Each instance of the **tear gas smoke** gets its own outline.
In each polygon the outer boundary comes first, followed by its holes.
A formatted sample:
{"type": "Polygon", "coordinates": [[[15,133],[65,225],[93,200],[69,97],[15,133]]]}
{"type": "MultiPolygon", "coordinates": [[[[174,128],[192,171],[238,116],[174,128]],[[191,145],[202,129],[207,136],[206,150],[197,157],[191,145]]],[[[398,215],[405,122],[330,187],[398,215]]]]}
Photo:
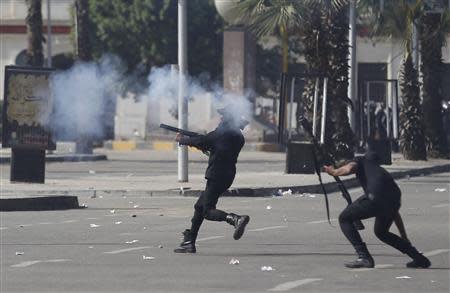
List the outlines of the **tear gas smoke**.
{"type": "Polygon", "coordinates": [[[103,135],[105,124],[102,119],[107,105],[115,99],[121,74],[119,70],[120,64],[117,58],[109,57],[104,57],[97,63],[88,63],[80,62],[75,64],[71,69],[53,74],[51,78],[51,87],[54,101],[53,106],[53,118],[50,127],[52,131],[57,138],[63,138],[73,139],[81,136],[94,137],[102,137],[103,135]]]}

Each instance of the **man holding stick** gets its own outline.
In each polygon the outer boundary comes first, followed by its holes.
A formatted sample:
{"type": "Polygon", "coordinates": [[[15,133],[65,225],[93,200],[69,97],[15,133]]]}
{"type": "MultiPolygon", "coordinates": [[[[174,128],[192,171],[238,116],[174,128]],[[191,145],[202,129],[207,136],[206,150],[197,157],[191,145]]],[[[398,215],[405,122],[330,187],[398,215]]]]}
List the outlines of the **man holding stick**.
{"type": "Polygon", "coordinates": [[[186,145],[195,147],[205,152],[209,152],[209,157],[208,166],[205,175],[207,181],[205,190],[202,193],[194,206],[194,214],[191,221],[191,229],[186,229],[183,233],[184,237],[179,247],[174,250],[175,253],[196,253],[196,248],[195,243],[200,228],[204,219],[212,221],[225,221],[235,228],[233,238],[236,240],[240,239],[250,219],[246,214],[242,216],[216,209],[216,205],[220,196],[232,185],[236,172],[236,164],[238,156],[245,142],[244,137],[241,132],[249,122],[244,117],[238,114],[240,110],[230,104],[226,107],[217,111],[222,115],[222,120],[215,130],[205,135],[187,137],[178,133],[175,139],[180,145],[186,145]]]}
{"type": "Polygon", "coordinates": [[[375,217],[375,222],[374,231],[376,236],[385,243],[393,247],[412,258],[411,262],[407,263],[406,267],[413,268],[428,268],[432,263],[414,247],[411,244],[407,239],[399,212],[401,201],[401,191],[390,174],[380,166],[378,156],[373,152],[368,152],[362,157],[358,157],[354,160],[336,169],[332,166],[324,166],[324,171],[333,176],[342,176],[355,174],[361,185],[365,194],[349,205],[343,210],[339,217],[339,221],[342,232],[354,247],[358,255],[358,259],[345,264],[346,267],[353,268],[370,268],[374,267],[374,261],[366,246],[357,230],[353,224],[353,221],[375,217]],[[390,232],[388,232],[394,220],[400,229],[402,238],[390,232]]]}

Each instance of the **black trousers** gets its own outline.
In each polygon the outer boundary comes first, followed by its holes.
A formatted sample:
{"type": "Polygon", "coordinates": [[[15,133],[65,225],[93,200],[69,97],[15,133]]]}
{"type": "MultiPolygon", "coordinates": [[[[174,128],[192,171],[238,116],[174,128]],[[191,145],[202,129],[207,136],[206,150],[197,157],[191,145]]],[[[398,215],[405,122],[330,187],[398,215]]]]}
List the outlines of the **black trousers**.
{"type": "Polygon", "coordinates": [[[395,201],[391,202],[382,202],[370,199],[365,195],[363,195],[343,210],[339,217],[340,226],[343,233],[353,246],[358,253],[361,247],[365,247],[365,246],[359,233],[353,225],[354,220],[360,220],[375,217],[374,233],[383,242],[395,248],[403,253],[408,253],[412,248],[411,243],[392,233],[389,230],[400,208],[400,202],[395,201]]]}
{"type": "Polygon", "coordinates": [[[194,206],[194,215],[191,220],[191,234],[195,240],[199,230],[204,219],[212,221],[225,221],[228,214],[221,210],[215,209],[219,198],[231,185],[233,180],[220,180],[208,179],[205,190],[202,193],[197,201],[194,206]]]}

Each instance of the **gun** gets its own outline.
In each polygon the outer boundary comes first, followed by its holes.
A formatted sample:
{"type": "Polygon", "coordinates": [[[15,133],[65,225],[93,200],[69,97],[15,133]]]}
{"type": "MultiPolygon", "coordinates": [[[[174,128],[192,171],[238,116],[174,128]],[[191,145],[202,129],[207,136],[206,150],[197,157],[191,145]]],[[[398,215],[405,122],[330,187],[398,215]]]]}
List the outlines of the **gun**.
{"type": "MultiPolygon", "coordinates": [[[[330,221],[329,216],[329,207],[327,193],[322,181],[321,174],[320,165],[319,167],[316,151],[320,151],[323,159],[325,161],[328,163],[335,164],[335,161],[332,155],[328,153],[325,153],[317,140],[313,134],[311,125],[308,120],[304,117],[300,115],[299,121],[306,133],[310,136],[315,149],[313,152],[313,156],[316,173],[318,177],[326,200],[326,204],[328,220],[330,221]]],[[[342,195],[349,205],[353,202],[347,189],[343,183],[338,176],[333,176],[340,190],[342,195]]],[[[365,225],[359,220],[354,222],[355,227],[359,230],[363,230],[365,225]]]]}
{"type": "Polygon", "coordinates": [[[201,134],[194,132],[186,130],[185,130],[175,127],[165,124],[161,123],[159,127],[170,131],[179,133],[185,136],[193,137],[197,136],[201,136],[201,134]]]}
{"type": "MultiPolygon", "coordinates": [[[[175,127],[165,124],[161,123],[159,127],[170,131],[179,133],[185,136],[191,137],[195,137],[202,136],[204,135],[198,133],[186,130],[185,130],[175,127]]],[[[205,148],[202,148],[196,147],[200,150],[207,156],[211,155],[210,154],[209,150],[205,148]]]]}

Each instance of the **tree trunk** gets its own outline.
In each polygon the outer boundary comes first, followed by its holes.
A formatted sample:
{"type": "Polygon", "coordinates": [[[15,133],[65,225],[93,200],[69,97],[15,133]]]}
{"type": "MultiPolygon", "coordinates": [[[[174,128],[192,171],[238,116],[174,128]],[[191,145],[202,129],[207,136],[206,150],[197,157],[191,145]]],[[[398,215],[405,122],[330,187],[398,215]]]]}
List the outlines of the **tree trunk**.
{"type": "Polygon", "coordinates": [[[442,91],[442,80],[443,72],[442,51],[443,43],[442,32],[439,32],[440,18],[440,14],[426,14],[421,19],[421,32],[420,36],[421,52],[421,70],[423,81],[422,90],[423,88],[423,104],[424,122],[427,152],[430,157],[439,158],[446,158],[448,155],[448,143],[443,124],[442,105],[443,98],[442,91]]]}
{"type": "Polygon", "coordinates": [[[42,29],[43,25],[42,21],[41,4],[41,0],[27,0],[26,3],[27,3],[28,11],[26,18],[27,34],[28,43],[27,50],[27,65],[33,66],[42,67],[44,63],[43,46],[42,44],[44,40],[42,29]]]}
{"type": "Polygon", "coordinates": [[[426,160],[426,156],[425,139],[423,127],[423,115],[420,102],[420,91],[417,71],[413,64],[412,57],[409,51],[404,61],[402,71],[402,76],[400,84],[403,104],[400,111],[400,145],[404,158],[410,160],[426,160]]]}
{"type": "MultiPolygon", "coordinates": [[[[328,9],[312,9],[311,14],[303,29],[304,33],[303,42],[305,49],[306,73],[315,76],[328,77],[328,87],[327,98],[328,96],[325,140],[325,147],[329,153],[333,155],[336,160],[352,158],[354,153],[355,139],[348,120],[347,111],[347,107],[348,95],[347,91],[348,83],[348,31],[349,27],[345,9],[334,12],[328,9]]],[[[312,121],[313,105],[313,101],[315,88],[316,78],[311,78],[306,81],[303,96],[306,106],[307,117],[312,121]]],[[[319,97],[323,96],[322,89],[322,84],[319,87],[319,97]]],[[[321,103],[318,104],[318,113],[321,113],[321,103]]],[[[316,119],[316,123],[320,126],[320,119],[316,119]]]]}

